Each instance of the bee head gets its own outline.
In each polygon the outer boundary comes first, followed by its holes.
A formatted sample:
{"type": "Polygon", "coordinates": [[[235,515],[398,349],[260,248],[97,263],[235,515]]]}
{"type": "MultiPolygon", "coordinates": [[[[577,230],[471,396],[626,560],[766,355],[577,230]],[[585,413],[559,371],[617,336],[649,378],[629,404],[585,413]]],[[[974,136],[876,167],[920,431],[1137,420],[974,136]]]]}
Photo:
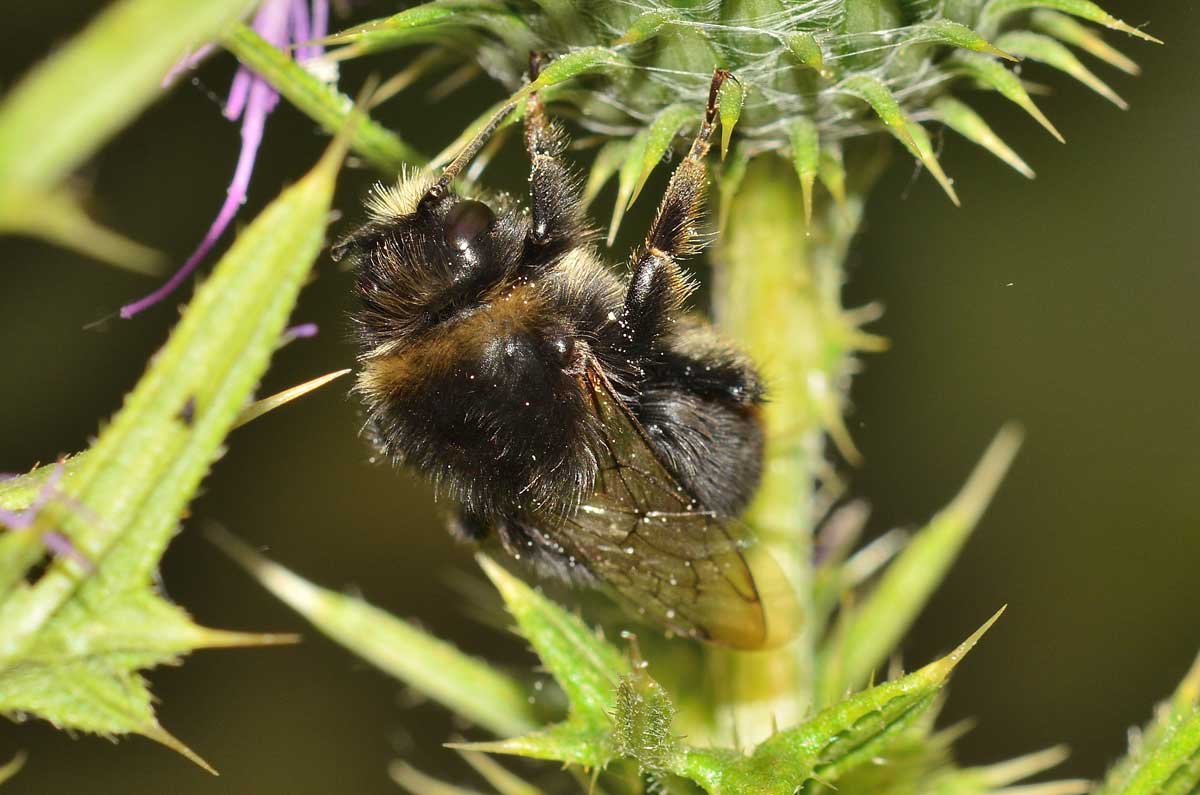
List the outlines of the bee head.
{"type": "Polygon", "coordinates": [[[520,274],[522,246],[529,221],[502,199],[493,205],[449,191],[431,190],[431,179],[405,175],[396,187],[378,188],[369,203],[370,221],[332,249],[335,259],[351,253],[357,264],[357,286],[362,308],[357,317],[364,352],[399,349],[418,336],[452,318],[485,304],[489,295],[512,283],[520,274]]]}

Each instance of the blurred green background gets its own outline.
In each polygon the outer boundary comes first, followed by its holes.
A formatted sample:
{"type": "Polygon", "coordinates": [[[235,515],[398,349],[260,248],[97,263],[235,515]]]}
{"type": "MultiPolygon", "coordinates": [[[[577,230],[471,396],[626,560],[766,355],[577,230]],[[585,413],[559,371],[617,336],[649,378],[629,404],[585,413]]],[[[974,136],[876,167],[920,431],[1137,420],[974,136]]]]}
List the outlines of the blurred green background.
{"type": "MultiPolygon", "coordinates": [[[[1197,304],[1200,294],[1200,14],[1191,2],[1107,0],[1107,10],[1166,39],[1166,48],[1111,37],[1146,68],[1137,80],[1097,67],[1134,106],[1128,114],[1034,65],[1029,75],[1056,90],[1042,105],[1070,141],[1064,148],[996,97],[980,96],[977,106],[1039,173],[1031,185],[961,139],[947,138],[942,158],[965,200],[960,211],[900,157],[876,192],[850,263],[849,305],[880,299],[888,311],[875,330],[893,339],[893,351],[868,358],[854,388],[850,425],[868,463],[849,474],[852,492],[872,502],[871,532],[924,520],[953,494],[1001,421],[1018,418],[1029,438],[1013,472],[955,570],[904,646],[908,663],[927,660],[957,642],[1002,603],[1010,610],[955,678],[945,720],[974,717],[978,725],[959,745],[962,760],[978,764],[1065,741],[1075,752],[1062,773],[1095,778],[1124,749],[1126,728],[1142,722],[1200,649],[1200,433],[1197,304]]],[[[0,760],[28,748],[31,762],[10,789],[30,793],[391,793],[385,766],[399,755],[453,778],[463,770],[439,745],[457,729],[452,720],[307,628],[200,536],[204,522],[217,521],[317,582],[353,590],[476,651],[521,665],[526,659],[519,643],[472,620],[461,582],[475,575],[468,550],[450,541],[430,493],[407,475],[367,463],[370,451],[357,437],[360,413],[341,383],[236,433],[164,562],[167,593],[212,627],[305,632],[299,647],[201,652],[179,667],[151,673],[163,724],[222,770],[217,780],[148,741],[71,738],[42,723],[0,724],[0,760]]],[[[0,383],[0,471],[18,471],[83,447],[116,407],[176,318],[175,303],[97,332],[82,329],[154,284],[36,242],[0,238],[0,383]]],[[[81,174],[99,218],[181,261],[203,233],[222,199],[238,148],[237,128],[221,119],[218,103],[233,72],[229,57],[216,57],[119,137],[81,174]]],[[[277,357],[263,394],[350,363],[348,275],[326,261],[302,299],[295,320],[320,323],[320,337],[291,345],[277,357]]],[[[101,4],[46,0],[5,8],[0,80],[6,85],[85,22],[101,4]]],[[[305,171],[325,139],[285,103],[271,119],[243,221],[305,171]]],[[[435,104],[413,91],[379,115],[428,152],[438,149],[500,92],[483,84],[435,104]]],[[[342,178],[339,205],[352,219],[373,175],[359,169],[342,178]]],[[[520,190],[522,154],[510,144],[490,180],[520,190]]],[[[623,253],[645,221],[645,201],[616,250],[623,253]]],[[[394,4],[374,2],[361,11],[378,14],[394,4]]]]}

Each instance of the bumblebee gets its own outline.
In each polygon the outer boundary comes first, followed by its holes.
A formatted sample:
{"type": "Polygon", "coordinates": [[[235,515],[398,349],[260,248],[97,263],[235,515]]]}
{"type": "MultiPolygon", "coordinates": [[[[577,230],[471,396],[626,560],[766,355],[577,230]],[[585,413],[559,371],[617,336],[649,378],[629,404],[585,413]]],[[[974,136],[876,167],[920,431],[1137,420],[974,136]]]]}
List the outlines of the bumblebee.
{"type": "Polygon", "coordinates": [[[506,108],[438,176],[406,174],[395,187],[379,188],[368,202],[369,221],[334,250],[354,257],[359,307],[353,317],[362,366],[356,387],[367,408],[367,434],[385,456],[426,476],[458,505],[452,531],[471,542],[495,538],[513,557],[530,562],[542,573],[577,583],[607,585],[637,614],[677,634],[738,648],[758,648],[783,641],[788,633],[766,604],[787,591],[777,568],[746,562],[744,534],[735,520],[758,486],[764,444],[758,408],[764,398],[763,384],[751,363],[703,320],[683,309],[694,285],[678,260],[697,251],[707,178],[704,161],[717,120],[717,94],[729,72],[716,71],[699,133],[673,175],[643,244],[632,256],[629,276],[621,280],[600,260],[582,209],[577,180],[561,158],[567,141],[559,125],[550,122],[536,93],[527,97],[523,137],[531,164],[528,211],[503,196],[488,203],[456,194],[451,183],[495,130],[506,108]]]}

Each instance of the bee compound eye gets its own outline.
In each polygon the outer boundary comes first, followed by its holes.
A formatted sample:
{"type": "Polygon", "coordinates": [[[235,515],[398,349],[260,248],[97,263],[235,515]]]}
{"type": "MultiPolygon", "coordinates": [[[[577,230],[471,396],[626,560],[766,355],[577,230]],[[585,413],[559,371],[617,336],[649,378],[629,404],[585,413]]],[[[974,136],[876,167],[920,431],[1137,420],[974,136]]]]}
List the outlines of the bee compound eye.
{"type": "Polygon", "coordinates": [[[464,252],[471,248],[474,242],[489,231],[495,223],[495,215],[486,204],[473,200],[462,200],[455,204],[447,213],[443,222],[444,235],[447,243],[456,250],[464,252]]]}

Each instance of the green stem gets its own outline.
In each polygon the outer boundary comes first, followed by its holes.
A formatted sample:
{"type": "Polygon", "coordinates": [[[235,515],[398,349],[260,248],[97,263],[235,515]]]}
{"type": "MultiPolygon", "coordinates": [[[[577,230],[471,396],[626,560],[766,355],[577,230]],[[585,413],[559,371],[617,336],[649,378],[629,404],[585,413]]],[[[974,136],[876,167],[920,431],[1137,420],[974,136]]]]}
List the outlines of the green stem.
{"type": "Polygon", "coordinates": [[[712,649],[709,661],[717,697],[718,736],[751,748],[775,730],[797,724],[811,708],[815,649],[820,629],[812,619],[812,532],[817,519],[817,485],[826,466],[823,437],[830,431],[837,438],[851,353],[864,339],[851,316],[841,309],[842,261],[862,213],[861,193],[852,193],[841,206],[827,200],[819,203],[810,228],[805,226],[801,189],[789,165],[767,156],[753,160],[732,204],[716,255],[715,314],[722,329],[739,341],[761,368],[769,392],[763,415],[768,438],[762,485],[745,518],[760,539],[754,550],[770,555],[786,574],[798,596],[801,618],[795,638],[779,648],[751,653],[712,649]]]}

